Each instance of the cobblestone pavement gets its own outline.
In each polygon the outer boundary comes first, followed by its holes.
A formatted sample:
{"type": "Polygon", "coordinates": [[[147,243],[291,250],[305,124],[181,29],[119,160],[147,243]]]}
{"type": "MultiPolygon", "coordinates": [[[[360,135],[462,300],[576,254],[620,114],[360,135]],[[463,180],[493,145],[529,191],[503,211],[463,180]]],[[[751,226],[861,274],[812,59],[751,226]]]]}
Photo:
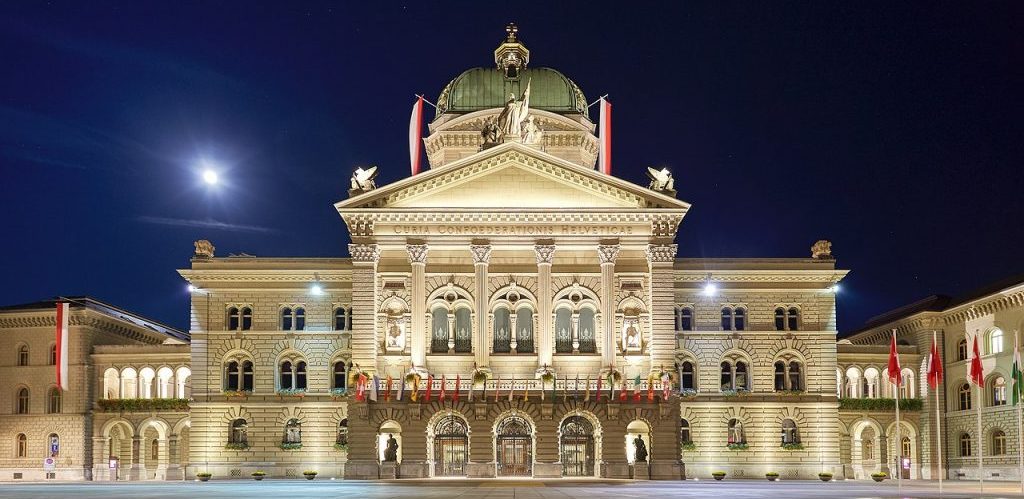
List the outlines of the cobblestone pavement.
{"type": "Polygon", "coordinates": [[[924,498],[1021,497],[1019,485],[1011,483],[986,484],[985,494],[980,494],[976,483],[946,483],[945,493],[940,496],[937,482],[916,481],[903,487],[901,492],[891,480],[881,484],[862,481],[846,481],[826,483],[814,481],[787,481],[771,483],[754,480],[728,480],[721,482],[709,480],[678,482],[489,480],[446,480],[383,482],[275,480],[269,479],[262,482],[246,481],[177,482],[95,483],[0,483],[0,498],[93,498],[112,499],[145,498],[185,498],[189,499],[278,497],[303,498],[376,499],[406,498],[427,499],[563,499],[645,498],[726,496],[730,499],[775,497],[786,498],[924,498]]]}

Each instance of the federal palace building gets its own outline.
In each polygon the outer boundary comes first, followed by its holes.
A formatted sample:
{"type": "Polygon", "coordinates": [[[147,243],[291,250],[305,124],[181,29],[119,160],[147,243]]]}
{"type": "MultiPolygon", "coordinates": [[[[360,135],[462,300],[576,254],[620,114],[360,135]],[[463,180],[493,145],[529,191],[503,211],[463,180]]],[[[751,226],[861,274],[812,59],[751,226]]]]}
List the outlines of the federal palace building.
{"type": "Polygon", "coordinates": [[[217,255],[210,240],[197,241],[189,263],[178,271],[191,290],[190,327],[184,332],[89,297],[62,298],[70,304],[69,390],[55,386],[55,300],[0,307],[0,480],[189,480],[208,472],[214,480],[248,477],[256,469],[278,479],[316,470],[322,478],[355,479],[450,477],[595,477],[680,480],[725,471],[732,477],[762,477],[771,470],[786,478],[864,478],[879,470],[913,479],[935,478],[941,469],[949,479],[976,479],[981,454],[987,479],[1017,480],[1017,417],[1007,398],[1014,333],[1024,322],[1024,279],[1001,283],[962,298],[935,296],[875,318],[860,330],[837,334],[835,290],[848,271],[837,266],[830,243],[807,234],[808,253],[790,258],[677,258],[675,239],[691,205],[677,198],[670,171],[650,171],[651,185],[636,185],[599,170],[600,132],[581,88],[557,70],[530,65],[530,54],[512,28],[495,51],[494,63],[464,71],[442,87],[422,146],[429,169],[380,187],[371,171],[357,170],[348,197],[334,204],[351,237],[347,258],[287,258],[217,255]],[[967,334],[980,336],[987,380],[982,401],[966,385],[967,334]],[[925,381],[925,367],[934,332],[940,343],[947,376],[937,399],[925,381]],[[904,383],[897,394],[886,369],[892,330],[897,334],[904,383]],[[893,411],[896,394],[903,408],[898,429],[893,411]],[[979,403],[985,420],[980,434],[974,421],[979,403]]]}

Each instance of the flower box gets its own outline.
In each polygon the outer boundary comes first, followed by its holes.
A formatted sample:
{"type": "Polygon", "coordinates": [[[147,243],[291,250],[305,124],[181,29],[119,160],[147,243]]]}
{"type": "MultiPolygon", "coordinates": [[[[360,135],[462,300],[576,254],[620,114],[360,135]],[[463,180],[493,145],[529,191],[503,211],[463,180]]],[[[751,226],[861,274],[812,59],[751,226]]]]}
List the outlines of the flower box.
{"type": "Polygon", "coordinates": [[[698,448],[697,447],[694,442],[690,441],[688,442],[683,442],[681,445],[681,450],[684,451],[694,451],[698,448]]]}
{"type": "Polygon", "coordinates": [[[876,482],[881,482],[887,478],[888,476],[886,473],[882,472],[871,473],[871,478],[876,482]]]}
{"type": "Polygon", "coordinates": [[[717,481],[720,481],[724,479],[726,475],[726,472],[720,471],[716,471],[712,473],[712,477],[717,481]]]}
{"type": "Polygon", "coordinates": [[[311,470],[307,470],[303,472],[303,476],[308,480],[314,480],[319,472],[311,470]]]}
{"type": "Polygon", "coordinates": [[[300,450],[302,447],[302,443],[298,442],[284,442],[279,445],[280,449],[289,451],[300,450]]]}
{"type": "Polygon", "coordinates": [[[231,398],[244,398],[250,396],[253,392],[250,390],[226,390],[221,393],[226,397],[231,398]]]}
{"type": "Polygon", "coordinates": [[[744,443],[731,443],[727,444],[727,448],[730,450],[748,450],[749,446],[747,443],[743,442],[744,443]]]}
{"type": "Polygon", "coordinates": [[[303,398],[306,394],[306,389],[282,389],[277,391],[277,395],[284,397],[294,397],[303,398]]]}
{"type": "Polygon", "coordinates": [[[769,472],[765,474],[766,479],[769,481],[777,481],[780,475],[776,472],[769,472]]]}
{"type": "Polygon", "coordinates": [[[828,472],[822,472],[817,475],[820,480],[824,482],[828,482],[832,480],[833,476],[833,474],[828,472]]]}
{"type": "Polygon", "coordinates": [[[804,449],[803,443],[785,443],[781,445],[781,449],[789,451],[802,450],[804,449]]]}
{"type": "Polygon", "coordinates": [[[265,478],[266,474],[265,472],[261,471],[254,471],[251,475],[253,479],[257,481],[261,481],[265,478]]]}
{"type": "Polygon", "coordinates": [[[101,399],[96,402],[99,409],[104,412],[141,412],[162,411],[189,412],[189,399],[177,398],[159,398],[151,399],[129,398],[127,399],[101,399]]]}
{"type": "Polygon", "coordinates": [[[196,477],[202,482],[206,482],[209,481],[212,476],[212,474],[207,472],[199,472],[201,473],[196,473],[196,477]]]}
{"type": "Polygon", "coordinates": [[[248,443],[244,442],[229,442],[223,447],[227,450],[245,450],[249,448],[248,443]]]}

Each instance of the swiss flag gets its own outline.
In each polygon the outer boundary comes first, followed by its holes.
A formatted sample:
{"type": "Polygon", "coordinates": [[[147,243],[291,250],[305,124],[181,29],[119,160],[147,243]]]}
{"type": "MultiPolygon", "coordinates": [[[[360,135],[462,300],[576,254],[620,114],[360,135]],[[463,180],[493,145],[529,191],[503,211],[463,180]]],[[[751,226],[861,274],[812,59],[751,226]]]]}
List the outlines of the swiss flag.
{"type": "Polygon", "coordinates": [[[975,334],[973,345],[973,355],[970,363],[969,374],[972,383],[980,387],[984,387],[984,375],[978,340],[979,334],[975,334]]]}
{"type": "Polygon", "coordinates": [[[897,386],[901,386],[902,382],[901,369],[898,353],[896,339],[896,331],[893,330],[890,347],[890,353],[888,365],[888,375],[891,383],[897,386]]]}
{"type": "Polygon", "coordinates": [[[937,344],[937,334],[933,331],[933,340],[928,359],[927,379],[929,387],[933,389],[937,388],[943,379],[943,370],[942,363],[937,344]]]}

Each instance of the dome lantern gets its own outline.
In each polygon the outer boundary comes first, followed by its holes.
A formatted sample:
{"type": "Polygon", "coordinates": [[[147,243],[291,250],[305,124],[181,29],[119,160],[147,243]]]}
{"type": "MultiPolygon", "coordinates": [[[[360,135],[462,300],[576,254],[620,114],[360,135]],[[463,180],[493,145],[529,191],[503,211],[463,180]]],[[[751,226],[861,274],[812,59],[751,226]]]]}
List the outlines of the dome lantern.
{"type": "Polygon", "coordinates": [[[495,62],[499,71],[508,79],[516,79],[526,67],[529,61],[529,50],[517,39],[518,28],[515,23],[511,23],[506,26],[507,37],[503,42],[495,51],[495,62]]]}

